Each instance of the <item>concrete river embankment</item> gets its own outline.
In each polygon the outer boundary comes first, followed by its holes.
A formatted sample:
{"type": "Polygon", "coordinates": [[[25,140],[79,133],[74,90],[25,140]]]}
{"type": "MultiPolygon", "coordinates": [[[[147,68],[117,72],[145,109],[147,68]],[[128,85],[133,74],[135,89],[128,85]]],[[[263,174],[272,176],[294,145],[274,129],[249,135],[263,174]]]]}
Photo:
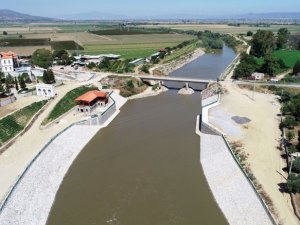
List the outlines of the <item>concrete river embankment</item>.
{"type": "MultiPolygon", "coordinates": [[[[216,203],[206,182],[199,160],[199,138],[195,133],[195,118],[200,112],[200,97],[199,93],[189,96],[178,95],[176,91],[169,91],[158,96],[128,102],[122,109],[120,114],[107,128],[100,131],[81,153],[69,171],[59,191],[48,221],[48,225],[63,224],[122,224],[126,225],[181,224],[189,225],[202,224],[227,224],[226,220],[216,203]]],[[[197,59],[190,64],[182,68],[172,76],[183,76],[199,78],[216,78],[236,56],[233,51],[225,47],[224,52],[218,55],[208,54],[197,59]]]]}

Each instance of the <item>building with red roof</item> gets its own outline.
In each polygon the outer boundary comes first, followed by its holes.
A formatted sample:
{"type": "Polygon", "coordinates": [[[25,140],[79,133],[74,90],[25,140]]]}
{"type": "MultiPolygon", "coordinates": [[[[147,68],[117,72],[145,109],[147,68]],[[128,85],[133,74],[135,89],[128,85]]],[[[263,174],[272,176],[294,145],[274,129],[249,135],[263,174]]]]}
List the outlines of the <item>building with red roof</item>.
{"type": "Polygon", "coordinates": [[[98,107],[105,107],[109,100],[109,94],[106,92],[95,90],[91,91],[89,91],[75,99],[76,105],[77,103],[77,108],[78,112],[83,112],[89,114],[95,109],[98,107]]]}
{"type": "Polygon", "coordinates": [[[17,59],[18,59],[17,55],[13,52],[9,51],[10,52],[1,52],[0,55],[0,71],[4,73],[14,72],[14,68],[17,64],[17,59]]]}

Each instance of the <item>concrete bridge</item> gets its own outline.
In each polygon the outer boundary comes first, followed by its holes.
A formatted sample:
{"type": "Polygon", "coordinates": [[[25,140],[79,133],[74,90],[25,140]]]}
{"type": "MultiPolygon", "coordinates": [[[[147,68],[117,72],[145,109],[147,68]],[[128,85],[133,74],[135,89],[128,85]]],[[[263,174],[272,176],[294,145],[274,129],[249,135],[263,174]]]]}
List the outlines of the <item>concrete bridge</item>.
{"type": "Polygon", "coordinates": [[[216,80],[208,79],[199,79],[195,78],[177,77],[161,76],[145,75],[119,75],[117,76],[126,77],[134,77],[139,78],[143,80],[148,80],[165,81],[181,82],[186,83],[196,83],[207,84],[211,83],[216,82],[216,80]]]}

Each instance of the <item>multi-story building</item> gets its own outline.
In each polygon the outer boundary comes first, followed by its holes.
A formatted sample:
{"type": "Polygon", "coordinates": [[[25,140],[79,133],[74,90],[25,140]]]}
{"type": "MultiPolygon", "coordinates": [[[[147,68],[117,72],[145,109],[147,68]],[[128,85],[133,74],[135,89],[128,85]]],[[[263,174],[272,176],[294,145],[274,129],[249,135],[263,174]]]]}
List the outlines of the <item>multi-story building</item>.
{"type": "Polygon", "coordinates": [[[9,73],[14,71],[14,69],[17,65],[17,55],[15,53],[11,52],[1,52],[0,55],[0,71],[4,73],[9,73]]]}

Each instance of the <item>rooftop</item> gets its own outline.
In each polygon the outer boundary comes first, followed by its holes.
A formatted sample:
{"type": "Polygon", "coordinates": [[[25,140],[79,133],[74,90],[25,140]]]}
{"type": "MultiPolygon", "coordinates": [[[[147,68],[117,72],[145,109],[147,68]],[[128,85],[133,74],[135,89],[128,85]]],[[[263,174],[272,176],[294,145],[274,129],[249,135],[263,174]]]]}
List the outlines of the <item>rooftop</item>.
{"type": "Polygon", "coordinates": [[[106,92],[94,90],[95,91],[91,91],[87,92],[84,94],[75,99],[76,102],[91,102],[95,100],[97,98],[105,98],[107,97],[107,93],[106,92]]]}

